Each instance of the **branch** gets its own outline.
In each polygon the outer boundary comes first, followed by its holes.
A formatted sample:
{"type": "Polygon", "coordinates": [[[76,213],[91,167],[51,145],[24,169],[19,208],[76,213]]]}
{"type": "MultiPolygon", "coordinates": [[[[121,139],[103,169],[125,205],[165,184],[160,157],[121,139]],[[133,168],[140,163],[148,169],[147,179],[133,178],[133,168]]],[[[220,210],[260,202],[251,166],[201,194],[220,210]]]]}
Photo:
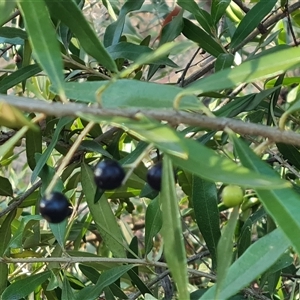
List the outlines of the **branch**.
{"type": "Polygon", "coordinates": [[[299,146],[300,146],[300,134],[289,131],[282,131],[276,128],[242,121],[228,118],[214,118],[194,113],[189,113],[181,111],[176,111],[172,109],[159,110],[151,109],[143,109],[143,110],[135,108],[119,109],[115,108],[109,109],[100,108],[88,106],[84,104],[70,103],[66,104],[58,103],[51,103],[44,101],[22,97],[12,96],[0,95],[0,101],[2,100],[11,105],[28,112],[38,112],[59,117],[66,116],[77,116],[77,112],[99,116],[117,116],[131,118],[135,118],[136,114],[141,112],[146,116],[158,120],[162,120],[170,122],[172,124],[187,124],[213,130],[224,130],[226,127],[241,135],[250,135],[261,136],[269,139],[273,142],[277,142],[299,146]]]}
{"type": "MultiPolygon", "coordinates": [[[[138,265],[153,266],[165,268],[168,268],[168,264],[161,262],[150,261],[142,259],[117,258],[92,257],[74,257],[68,256],[66,257],[49,257],[35,258],[37,257],[29,258],[14,258],[0,257],[0,263],[22,263],[26,264],[39,263],[50,263],[52,262],[69,264],[80,263],[92,263],[90,262],[99,263],[109,263],[114,264],[118,263],[121,264],[133,264],[138,265]]],[[[214,280],[217,278],[213,275],[190,268],[187,268],[187,271],[192,274],[202,277],[205,277],[214,280]]]]}
{"type": "Polygon", "coordinates": [[[0,212],[0,218],[8,213],[13,210],[20,206],[23,201],[37,189],[42,185],[42,181],[40,180],[33,185],[16,200],[13,202],[7,207],[0,212]]]}

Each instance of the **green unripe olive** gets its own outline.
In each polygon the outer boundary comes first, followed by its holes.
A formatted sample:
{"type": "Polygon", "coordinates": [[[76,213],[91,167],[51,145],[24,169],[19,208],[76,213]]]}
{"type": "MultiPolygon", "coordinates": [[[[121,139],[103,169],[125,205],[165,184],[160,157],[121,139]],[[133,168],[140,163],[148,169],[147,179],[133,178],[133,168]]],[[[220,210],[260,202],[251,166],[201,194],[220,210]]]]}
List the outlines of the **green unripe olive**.
{"type": "Polygon", "coordinates": [[[243,201],[244,192],[243,192],[242,188],[236,185],[229,185],[225,187],[222,192],[222,197],[224,205],[228,207],[233,207],[241,204],[243,201]]]}

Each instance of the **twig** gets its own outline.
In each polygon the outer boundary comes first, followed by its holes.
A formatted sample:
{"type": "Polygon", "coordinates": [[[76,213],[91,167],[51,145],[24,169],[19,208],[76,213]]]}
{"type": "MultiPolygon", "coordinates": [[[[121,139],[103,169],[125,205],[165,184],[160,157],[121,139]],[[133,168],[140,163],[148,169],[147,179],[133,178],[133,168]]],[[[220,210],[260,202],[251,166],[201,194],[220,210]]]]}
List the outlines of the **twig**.
{"type": "MultiPolygon", "coordinates": [[[[223,130],[227,127],[237,133],[244,135],[255,135],[267,138],[274,142],[279,142],[287,144],[300,146],[300,134],[289,131],[282,131],[276,128],[258,124],[244,122],[239,120],[224,118],[214,118],[199,114],[193,113],[189,113],[181,111],[179,112],[172,109],[161,110],[151,109],[146,109],[141,112],[146,116],[158,120],[164,120],[169,122],[172,124],[187,124],[213,130],[223,130]]],[[[66,116],[77,116],[77,112],[98,116],[117,116],[131,118],[135,118],[137,113],[141,113],[140,109],[129,108],[125,109],[105,109],[88,106],[84,104],[70,103],[67,105],[60,103],[49,103],[44,101],[22,97],[2,95],[0,95],[0,99],[22,110],[29,112],[41,112],[47,115],[51,115],[59,117],[66,116]]]]}
{"type": "MultiPolygon", "coordinates": [[[[280,12],[274,15],[261,24],[265,27],[263,28],[268,28],[273,25],[278,21],[286,17],[286,13],[290,14],[300,8],[300,1],[297,1],[292,5],[288,8],[287,12],[280,12]]],[[[212,59],[214,60],[210,62],[204,67],[200,70],[196,72],[189,77],[184,81],[183,86],[186,86],[200,78],[208,72],[214,67],[215,59],[212,59]]],[[[244,39],[244,41],[240,44],[232,51],[233,53],[239,50],[245,45],[252,40],[258,35],[260,34],[259,30],[255,29],[248,37],[244,39]]]]}
{"type": "MultiPolygon", "coordinates": [[[[149,266],[153,266],[165,268],[168,268],[168,264],[161,262],[150,261],[142,259],[117,258],[92,257],[84,257],[68,256],[63,257],[41,257],[43,258],[38,257],[16,258],[0,257],[0,263],[25,263],[29,264],[36,263],[51,263],[53,262],[66,264],[83,263],[105,263],[118,264],[116,263],[123,264],[131,264],[149,266]]],[[[187,267],[187,271],[192,274],[202,277],[205,277],[210,279],[215,280],[215,276],[196,270],[187,267]]]]}
{"type": "Polygon", "coordinates": [[[42,185],[42,181],[40,180],[33,185],[22,195],[15,201],[3,210],[0,213],[0,218],[11,211],[15,209],[30,195],[38,188],[42,185]]]}
{"type": "Polygon", "coordinates": [[[184,69],[182,74],[177,83],[180,85],[178,86],[183,86],[184,80],[187,73],[192,63],[197,55],[201,49],[200,46],[195,52],[190,60],[184,69]]]}
{"type": "Polygon", "coordinates": [[[292,20],[291,22],[290,14],[288,8],[288,0],[287,3],[285,5],[284,9],[286,13],[287,17],[287,19],[290,31],[295,45],[297,48],[298,44],[297,39],[293,29],[292,20]]]}
{"type": "MultiPolygon", "coordinates": [[[[170,270],[168,269],[161,273],[155,278],[148,283],[147,286],[149,288],[156,284],[158,282],[162,280],[162,279],[170,274],[170,270]]],[[[199,253],[191,257],[187,260],[187,263],[190,263],[194,261],[199,259],[202,260],[202,258],[208,255],[209,255],[210,252],[209,251],[205,251],[201,253],[199,253]]],[[[128,296],[129,300],[133,300],[139,297],[142,293],[139,291],[135,293],[128,296]]],[[[206,274],[210,276],[209,277],[205,276],[208,278],[214,281],[216,280],[216,276],[208,274],[206,274]]]]}

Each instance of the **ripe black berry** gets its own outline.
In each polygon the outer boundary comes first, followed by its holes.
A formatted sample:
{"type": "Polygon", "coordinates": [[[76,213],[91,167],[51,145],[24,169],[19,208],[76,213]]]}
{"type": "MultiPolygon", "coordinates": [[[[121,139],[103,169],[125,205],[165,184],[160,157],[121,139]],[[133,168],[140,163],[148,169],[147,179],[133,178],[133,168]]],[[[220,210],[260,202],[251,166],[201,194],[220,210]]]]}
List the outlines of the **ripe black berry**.
{"type": "Polygon", "coordinates": [[[162,162],[157,162],[153,167],[148,170],[147,177],[147,181],[148,183],[154,190],[159,191],[161,190],[162,174],[162,162]]]}
{"type": "Polygon", "coordinates": [[[40,214],[50,223],[59,223],[61,222],[69,216],[70,216],[71,211],[70,204],[68,200],[65,196],[65,195],[59,192],[52,192],[52,193],[42,198],[39,205],[40,210],[40,214]]]}
{"type": "Polygon", "coordinates": [[[123,169],[117,161],[111,160],[104,160],[99,163],[96,167],[94,171],[94,179],[97,186],[102,189],[107,190],[112,190],[117,188],[121,186],[122,182],[125,177],[125,173],[123,169]]]}

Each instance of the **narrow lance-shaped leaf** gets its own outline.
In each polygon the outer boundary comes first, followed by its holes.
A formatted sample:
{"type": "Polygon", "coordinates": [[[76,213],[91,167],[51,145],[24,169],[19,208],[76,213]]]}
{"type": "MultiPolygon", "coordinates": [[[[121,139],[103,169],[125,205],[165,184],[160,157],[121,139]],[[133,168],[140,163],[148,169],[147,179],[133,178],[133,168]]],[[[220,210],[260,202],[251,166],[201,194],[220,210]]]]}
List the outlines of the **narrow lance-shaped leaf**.
{"type": "Polygon", "coordinates": [[[162,215],[159,204],[159,200],[160,199],[156,198],[155,199],[151,201],[147,208],[145,216],[145,254],[147,255],[151,250],[153,246],[153,239],[158,232],[160,231],[162,224],[162,215]]]}
{"type": "Polygon", "coordinates": [[[198,22],[202,27],[209,35],[213,35],[215,31],[216,30],[212,19],[209,13],[206,11],[200,8],[198,4],[194,1],[193,0],[189,1],[183,0],[178,0],[177,3],[184,9],[188,11],[193,14],[198,22]]]}
{"type": "Polygon", "coordinates": [[[223,231],[222,235],[219,241],[217,248],[217,276],[216,291],[214,299],[216,300],[220,299],[220,293],[225,285],[225,282],[229,268],[232,262],[233,254],[233,239],[239,213],[239,206],[236,206],[231,213],[227,224],[223,231]]]}
{"type": "Polygon", "coordinates": [[[18,0],[18,5],[25,21],[26,29],[31,43],[35,58],[37,59],[39,63],[48,75],[51,81],[57,88],[60,95],[64,97],[63,85],[64,81],[63,69],[63,65],[58,42],[56,36],[55,30],[51,21],[47,7],[44,0],[38,0],[34,1],[28,0],[18,0]]]}
{"type": "Polygon", "coordinates": [[[38,176],[43,167],[46,163],[52,152],[58,140],[61,130],[74,119],[70,117],[64,117],[59,120],[59,121],[56,127],[56,129],[51,141],[46,150],[41,156],[36,165],[31,177],[31,182],[34,182],[38,176]]]}
{"type": "MultiPolygon", "coordinates": [[[[14,210],[7,214],[6,216],[0,227],[0,234],[1,238],[0,249],[0,255],[1,257],[5,256],[7,249],[7,245],[8,245],[11,238],[11,224],[14,219],[16,215],[16,210],[14,210]]],[[[0,263],[0,294],[2,294],[8,283],[7,281],[8,271],[8,264],[4,263],[0,263]]]]}
{"type": "Polygon", "coordinates": [[[82,164],[81,171],[81,178],[82,186],[86,199],[87,203],[96,225],[107,247],[112,252],[115,257],[126,257],[126,253],[123,244],[123,237],[120,229],[116,221],[116,219],[106,198],[104,194],[100,199],[101,200],[94,204],[94,198],[96,191],[96,186],[94,182],[94,176],[93,172],[89,166],[85,164],[82,164]]]}
{"type": "Polygon", "coordinates": [[[269,76],[275,76],[285,71],[296,67],[300,65],[299,48],[290,48],[288,49],[281,50],[274,53],[245,62],[233,69],[226,69],[213,74],[191,84],[178,96],[180,97],[187,94],[197,94],[231,88],[242,83],[246,83],[265,78],[269,76]]]}
{"type": "Polygon", "coordinates": [[[248,12],[247,13],[240,23],[233,36],[231,42],[230,47],[233,48],[235,47],[245,39],[255,28],[269,12],[270,12],[277,2],[277,0],[270,0],[266,1],[260,1],[248,12]]]}
{"type": "Polygon", "coordinates": [[[219,220],[219,213],[217,201],[217,191],[215,183],[201,179],[202,178],[192,175],[192,200],[196,221],[200,231],[212,256],[212,264],[214,269],[217,264],[217,246],[220,236],[221,236],[219,220]]]}
{"type": "MultiPolygon", "coordinates": [[[[264,207],[288,238],[299,254],[300,252],[300,241],[298,237],[298,233],[300,230],[300,221],[299,217],[300,211],[300,195],[290,188],[284,188],[282,189],[273,189],[266,191],[267,190],[256,189],[257,194],[264,207]]],[[[259,174],[263,174],[277,178],[279,175],[266,164],[242,141],[232,135],[232,137],[236,151],[241,161],[241,163],[259,174]]]]}
{"type": "Polygon", "coordinates": [[[12,13],[16,5],[16,1],[12,0],[7,0],[5,1],[0,1],[0,12],[1,10],[0,19],[0,27],[7,21],[8,21],[10,13],[12,13]]]}
{"type": "MultiPolygon", "coordinates": [[[[74,82],[66,83],[65,90],[67,97],[76,100],[89,103],[96,103],[96,98],[95,96],[98,89],[106,85],[107,85],[101,96],[101,105],[105,108],[123,108],[127,107],[134,108],[173,108],[173,103],[175,96],[183,90],[180,88],[175,86],[132,80],[124,79],[122,80],[117,80],[113,82],[105,81],[98,82],[89,81],[80,83],[78,82],[74,82]]],[[[182,99],[179,108],[182,109],[200,109],[202,104],[198,100],[196,96],[187,96],[182,99]]],[[[56,92],[56,89],[51,89],[55,92],[56,92]]]]}
{"type": "Polygon", "coordinates": [[[7,90],[15,86],[21,82],[35,75],[41,71],[41,67],[39,65],[35,64],[33,65],[29,65],[20,69],[17,70],[3,79],[1,82],[0,89],[0,93],[6,93],[7,90]]]}
{"type": "Polygon", "coordinates": [[[217,23],[221,18],[224,14],[231,1],[232,0],[212,0],[211,9],[211,15],[214,21],[214,24],[218,24],[217,23]]]}
{"type": "Polygon", "coordinates": [[[31,293],[39,286],[44,282],[50,277],[50,271],[46,271],[46,272],[35,274],[16,281],[6,288],[6,289],[2,295],[2,300],[22,299],[22,298],[27,296],[31,293]]]}
{"type": "Polygon", "coordinates": [[[106,47],[117,44],[119,41],[122,34],[125,23],[125,19],[127,14],[132,11],[140,9],[142,5],[144,2],[144,0],[139,0],[131,1],[129,0],[125,2],[125,3],[122,7],[119,15],[117,21],[116,21],[108,26],[105,33],[104,38],[104,44],[106,47]]]}
{"type": "Polygon", "coordinates": [[[175,190],[175,186],[174,173],[171,160],[168,156],[165,156],[163,162],[162,190],[160,194],[160,200],[162,212],[163,224],[161,232],[164,242],[164,254],[173,278],[177,286],[179,299],[189,299],[188,285],[186,256],[183,238],[181,223],[177,198],[175,190]]]}
{"type": "Polygon", "coordinates": [[[113,283],[117,280],[124,274],[130,270],[134,267],[136,266],[132,265],[123,265],[116,267],[112,268],[109,270],[102,273],[99,278],[95,285],[85,287],[78,293],[76,298],[77,300],[84,299],[97,299],[105,287],[106,287],[113,283]]]}
{"type": "MultiPolygon", "coordinates": [[[[250,246],[239,259],[232,264],[229,269],[218,299],[228,299],[249,284],[256,278],[274,264],[286,250],[290,245],[289,241],[280,229],[276,229],[269,234],[263,237],[250,246]]],[[[201,300],[213,299],[216,291],[216,286],[212,286],[201,298],[201,300]]]]}
{"type": "Polygon", "coordinates": [[[184,36],[185,36],[189,39],[195,42],[202,48],[213,56],[218,57],[220,53],[225,53],[225,51],[218,42],[203,30],[192,22],[187,19],[184,18],[184,27],[182,32],[184,36]]]}
{"type": "Polygon", "coordinates": [[[82,13],[79,8],[74,1],[70,0],[45,0],[47,6],[50,11],[52,17],[60,20],[66,25],[67,25],[74,34],[78,39],[82,48],[90,55],[96,59],[99,63],[111,71],[117,72],[117,66],[113,60],[107,52],[95,33],[90,26],[82,13]]]}

